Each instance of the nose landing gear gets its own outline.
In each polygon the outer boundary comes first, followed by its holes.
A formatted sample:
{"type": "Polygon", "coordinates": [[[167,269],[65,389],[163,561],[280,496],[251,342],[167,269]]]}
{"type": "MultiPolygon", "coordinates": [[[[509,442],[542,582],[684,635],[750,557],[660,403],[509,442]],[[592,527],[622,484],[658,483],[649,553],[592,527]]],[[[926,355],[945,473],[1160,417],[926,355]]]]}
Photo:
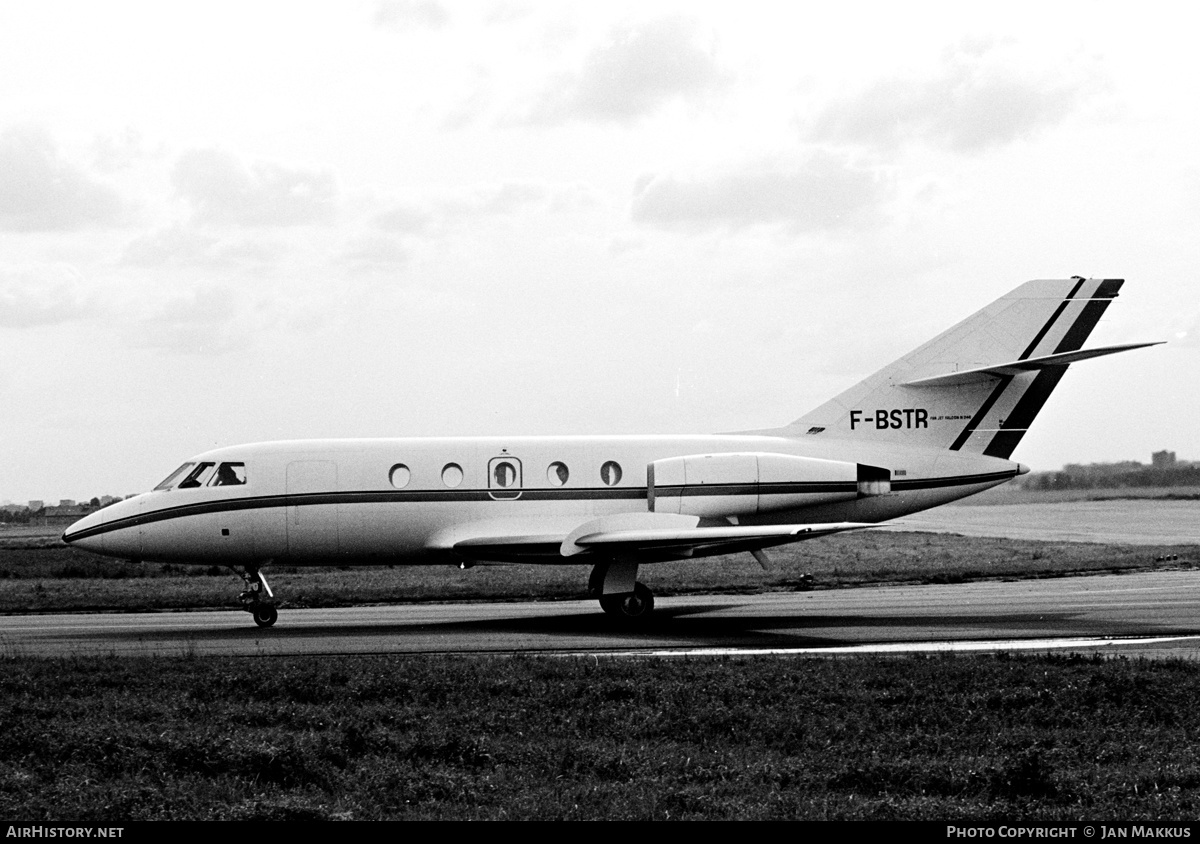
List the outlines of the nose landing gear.
{"type": "Polygon", "coordinates": [[[256,624],[262,628],[271,627],[276,621],[278,617],[277,609],[271,601],[274,596],[265,578],[256,564],[248,564],[240,575],[247,587],[239,596],[243,609],[251,614],[256,624]]]}
{"type": "Polygon", "coordinates": [[[270,604],[263,603],[249,610],[255,622],[259,627],[266,628],[271,626],[276,622],[278,615],[276,608],[270,604]]]}

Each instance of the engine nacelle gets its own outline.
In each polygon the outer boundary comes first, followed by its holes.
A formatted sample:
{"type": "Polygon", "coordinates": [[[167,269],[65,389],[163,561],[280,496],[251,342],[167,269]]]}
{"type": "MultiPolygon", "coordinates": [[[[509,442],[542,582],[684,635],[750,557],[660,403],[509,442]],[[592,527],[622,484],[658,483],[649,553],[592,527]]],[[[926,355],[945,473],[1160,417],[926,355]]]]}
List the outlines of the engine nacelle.
{"type": "Polygon", "coordinates": [[[676,513],[706,517],[742,516],[843,501],[890,492],[890,471],[855,463],[772,453],[719,453],[681,456],[656,461],[648,465],[648,509],[653,512],[676,513]]]}

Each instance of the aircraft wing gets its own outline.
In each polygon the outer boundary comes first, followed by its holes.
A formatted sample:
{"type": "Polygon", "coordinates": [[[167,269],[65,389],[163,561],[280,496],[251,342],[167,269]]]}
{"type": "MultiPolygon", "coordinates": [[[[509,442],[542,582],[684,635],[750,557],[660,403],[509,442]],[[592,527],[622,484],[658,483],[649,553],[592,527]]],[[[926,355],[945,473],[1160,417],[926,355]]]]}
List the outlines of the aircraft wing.
{"type": "Polygon", "coordinates": [[[454,552],[464,558],[481,561],[536,562],[544,563],[565,562],[572,557],[615,556],[635,557],[647,562],[682,559],[762,549],[846,531],[875,527],[875,524],[850,522],[756,526],[730,525],[699,527],[699,518],[694,516],[651,513],[628,513],[603,517],[583,523],[566,536],[541,535],[477,536],[457,541],[452,547],[454,552]]]}
{"type": "Polygon", "coordinates": [[[673,552],[671,556],[704,556],[762,549],[846,531],[874,527],[871,523],[840,523],[772,526],[765,527],[741,526],[694,528],[690,530],[625,530],[599,531],[574,538],[574,544],[586,553],[632,554],[673,552]]]}

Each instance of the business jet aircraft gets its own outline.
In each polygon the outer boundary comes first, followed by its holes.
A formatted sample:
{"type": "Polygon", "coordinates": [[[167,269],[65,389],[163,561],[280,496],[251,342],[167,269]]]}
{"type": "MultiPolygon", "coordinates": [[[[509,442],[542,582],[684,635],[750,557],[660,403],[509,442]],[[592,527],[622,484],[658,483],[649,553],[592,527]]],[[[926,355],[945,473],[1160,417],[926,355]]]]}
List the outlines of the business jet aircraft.
{"type": "Polygon", "coordinates": [[[478,563],[590,564],[590,589],[606,612],[623,619],[643,619],[653,610],[653,595],[636,579],[639,564],[747,551],[767,568],[766,548],[876,524],[976,493],[1029,471],[1008,459],[1068,367],[1078,361],[1153,344],[1145,343],[1080,350],[1122,284],[1122,279],[1032,280],[783,428],[713,436],[418,438],[270,442],[222,448],[190,458],[151,491],[94,512],[65,530],[64,541],[91,551],[132,560],[225,564],[243,569],[242,605],[262,628],[276,623],[275,598],[261,572],[264,565],[478,563]]]}

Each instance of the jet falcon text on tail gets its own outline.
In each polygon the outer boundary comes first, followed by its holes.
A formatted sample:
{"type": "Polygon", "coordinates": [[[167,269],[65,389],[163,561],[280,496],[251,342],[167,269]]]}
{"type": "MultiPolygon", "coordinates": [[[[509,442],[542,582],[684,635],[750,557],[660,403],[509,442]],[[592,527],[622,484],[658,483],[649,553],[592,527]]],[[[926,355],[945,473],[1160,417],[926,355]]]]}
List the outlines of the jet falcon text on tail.
{"type": "Polygon", "coordinates": [[[636,578],[641,564],[747,551],[765,565],[767,548],[876,524],[979,492],[1029,471],[1009,458],[1071,363],[1153,344],[1145,343],[1082,350],[1082,345],[1122,286],[1122,279],[1074,279],[1030,281],[783,428],[711,436],[416,438],[268,442],[222,448],[190,458],[151,491],[104,508],[73,524],[63,540],[94,552],[134,560],[228,565],[242,568],[247,586],[240,600],[261,627],[276,622],[274,597],[261,571],[266,565],[483,563],[590,564],[590,588],[606,612],[626,619],[644,618],[652,611],[653,595],[636,578]]]}

